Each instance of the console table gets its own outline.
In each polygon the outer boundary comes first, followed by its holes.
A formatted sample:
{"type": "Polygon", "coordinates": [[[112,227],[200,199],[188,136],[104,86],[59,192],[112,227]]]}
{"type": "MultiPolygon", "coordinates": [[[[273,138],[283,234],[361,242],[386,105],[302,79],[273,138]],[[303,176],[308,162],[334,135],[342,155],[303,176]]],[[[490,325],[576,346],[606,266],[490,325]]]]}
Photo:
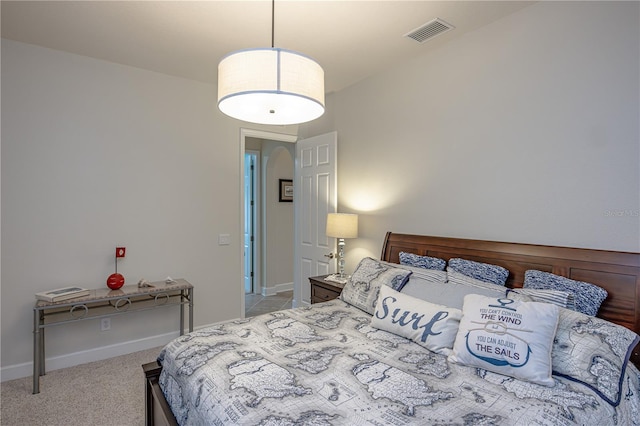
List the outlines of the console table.
{"type": "Polygon", "coordinates": [[[34,325],[33,329],[34,341],[33,354],[34,358],[33,369],[33,394],[39,393],[39,377],[45,374],[45,328],[78,321],[101,318],[171,306],[180,306],[180,335],[184,334],[184,305],[189,304],[189,332],[193,331],[193,286],[187,281],[183,279],[178,279],[168,283],[163,281],[151,283],[152,287],[139,287],[135,285],[126,285],[117,290],[111,290],[107,288],[92,290],[89,295],[57,302],[49,302],[38,300],[34,307],[34,325]]]}

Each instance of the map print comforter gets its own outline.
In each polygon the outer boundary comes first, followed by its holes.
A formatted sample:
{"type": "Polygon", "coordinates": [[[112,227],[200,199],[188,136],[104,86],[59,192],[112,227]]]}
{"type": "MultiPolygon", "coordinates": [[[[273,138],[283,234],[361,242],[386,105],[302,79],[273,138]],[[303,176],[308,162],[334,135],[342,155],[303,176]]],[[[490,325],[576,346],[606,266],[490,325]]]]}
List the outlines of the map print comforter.
{"type": "Polygon", "coordinates": [[[640,372],[629,363],[623,385],[620,405],[613,407],[584,385],[554,375],[554,387],[540,386],[483,370],[448,363],[446,357],[433,353],[402,337],[370,327],[370,315],[339,300],[335,300],[307,307],[281,311],[242,320],[229,321],[182,336],[169,343],[158,357],[163,369],[159,383],[180,425],[528,425],[640,425],[640,372]]]}

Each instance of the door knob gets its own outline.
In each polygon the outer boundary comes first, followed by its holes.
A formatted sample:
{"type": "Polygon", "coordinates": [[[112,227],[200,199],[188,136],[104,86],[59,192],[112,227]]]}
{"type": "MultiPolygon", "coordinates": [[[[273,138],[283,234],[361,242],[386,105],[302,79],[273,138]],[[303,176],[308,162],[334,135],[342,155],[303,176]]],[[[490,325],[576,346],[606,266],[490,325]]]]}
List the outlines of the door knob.
{"type": "Polygon", "coordinates": [[[330,254],[326,254],[323,256],[330,258],[328,259],[332,259],[336,256],[332,253],[328,253],[330,254]]]}

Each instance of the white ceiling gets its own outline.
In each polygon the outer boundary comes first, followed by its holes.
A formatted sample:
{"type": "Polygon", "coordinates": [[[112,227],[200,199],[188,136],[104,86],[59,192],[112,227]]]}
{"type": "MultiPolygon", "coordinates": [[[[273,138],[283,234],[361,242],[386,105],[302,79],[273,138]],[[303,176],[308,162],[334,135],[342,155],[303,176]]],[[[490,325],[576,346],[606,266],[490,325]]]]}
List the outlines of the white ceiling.
{"type": "MultiPolygon", "coordinates": [[[[1,3],[1,37],[214,84],[217,78],[217,65],[222,56],[234,50],[271,46],[271,1],[230,0],[226,1],[5,1],[1,3]]],[[[524,8],[533,3],[522,1],[375,1],[351,0],[333,1],[279,0],[275,2],[275,46],[298,51],[316,59],[325,69],[325,88],[327,93],[342,89],[399,61],[442,45],[450,40],[524,8]],[[402,36],[435,18],[441,18],[456,28],[422,44],[402,36]]]]}

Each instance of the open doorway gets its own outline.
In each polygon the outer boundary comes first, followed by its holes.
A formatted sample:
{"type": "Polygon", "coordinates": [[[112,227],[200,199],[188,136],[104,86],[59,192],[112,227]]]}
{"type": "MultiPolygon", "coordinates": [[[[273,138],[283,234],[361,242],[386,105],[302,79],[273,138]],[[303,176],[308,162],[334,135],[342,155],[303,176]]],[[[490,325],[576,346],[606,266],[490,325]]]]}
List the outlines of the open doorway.
{"type": "Polygon", "coordinates": [[[241,220],[243,237],[242,252],[244,258],[242,276],[242,311],[246,317],[291,307],[293,283],[293,232],[294,228],[293,213],[293,202],[281,202],[279,198],[279,179],[292,179],[295,154],[295,136],[277,134],[243,129],[241,133],[241,162],[243,181],[241,188],[242,212],[243,216],[241,220]]]}

